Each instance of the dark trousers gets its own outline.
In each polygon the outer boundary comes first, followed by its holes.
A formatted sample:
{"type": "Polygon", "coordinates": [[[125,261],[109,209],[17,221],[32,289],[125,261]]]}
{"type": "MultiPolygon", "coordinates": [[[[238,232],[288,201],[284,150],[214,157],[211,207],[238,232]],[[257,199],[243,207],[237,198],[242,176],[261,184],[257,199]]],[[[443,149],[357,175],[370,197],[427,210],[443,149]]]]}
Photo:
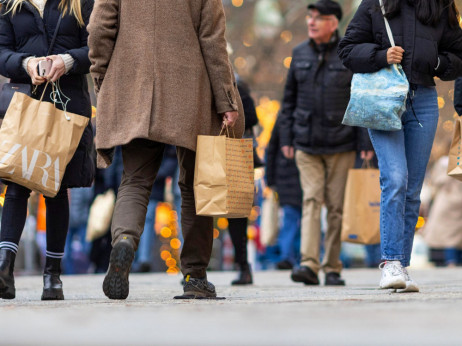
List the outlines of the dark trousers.
{"type": "MultiPolygon", "coordinates": [[[[9,182],[6,193],[1,222],[1,230],[0,241],[10,242],[18,244],[24,228],[27,215],[27,205],[31,190],[15,183],[9,182]]],[[[64,253],[65,244],[69,225],[69,201],[66,187],[62,188],[54,198],[45,197],[46,209],[46,229],[47,251],[57,254],[64,253]]]]}
{"type": "MultiPolygon", "coordinates": [[[[136,250],[143,231],[151,189],[160,166],[165,145],[160,143],[144,139],[135,139],[126,145],[122,146],[122,153],[124,170],[112,221],[112,228],[113,246],[124,237],[132,240],[136,250]]],[[[181,254],[181,269],[183,274],[198,278],[206,277],[206,270],[211,256],[213,241],[213,219],[210,217],[196,216],[193,186],[195,163],[195,152],[184,148],[177,147],[177,156],[180,169],[179,184],[182,198],[181,215],[181,220],[184,242],[181,254]]]]}
{"type": "Polygon", "coordinates": [[[248,264],[247,257],[247,245],[248,241],[247,232],[247,228],[248,218],[234,218],[232,219],[228,219],[229,224],[228,228],[233,245],[234,249],[234,257],[235,263],[241,266],[248,264]]]}

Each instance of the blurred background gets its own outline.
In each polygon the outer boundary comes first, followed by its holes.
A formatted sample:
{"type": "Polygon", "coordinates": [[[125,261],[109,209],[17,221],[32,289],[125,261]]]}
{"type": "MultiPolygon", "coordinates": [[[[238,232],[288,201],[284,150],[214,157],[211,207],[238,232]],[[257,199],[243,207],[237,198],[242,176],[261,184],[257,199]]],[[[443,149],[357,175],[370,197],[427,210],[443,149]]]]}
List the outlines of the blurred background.
{"type": "MultiPolygon", "coordinates": [[[[258,157],[263,159],[280,106],[287,72],[290,66],[292,49],[308,38],[305,17],[307,13],[306,6],[311,2],[304,0],[223,0],[227,19],[227,38],[229,42],[230,59],[236,72],[242,81],[246,83],[254,100],[259,122],[254,128],[258,157]]],[[[440,111],[439,125],[429,165],[428,176],[422,194],[422,208],[417,230],[413,265],[421,267],[435,265],[461,265],[462,242],[450,249],[453,253],[452,262],[447,262],[447,249],[443,243],[426,239],[425,232],[426,221],[431,211],[433,202],[442,190],[457,192],[462,184],[456,181],[440,182],[445,177],[444,157],[448,152],[454,126],[454,120],[457,116],[453,107],[454,83],[437,80],[438,100],[440,111]]],[[[70,191],[71,205],[83,200],[82,204],[75,206],[80,214],[85,216],[83,221],[78,221],[68,239],[66,273],[71,274],[104,272],[107,267],[108,255],[110,251],[110,235],[108,222],[99,225],[100,231],[88,236],[88,224],[93,210],[93,224],[111,211],[115,199],[106,192],[111,190],[116,192],[120,175],[121,164],[117,160],[111,172],[99,172],[95,186],[87,192],[88,196],[80,192],[70,191]],[[104,202],[96,203],[96,197],[105,195],[104,202]]],[[[160,187],[162,197],[156,197],[150,229],[152,236],[148,241],[148,258],[135,262],[134,271],[162,271],[172,274],[179,273],[179,257],[182,239],[179,224],[179,204],[175,173],[166,174],[160,187]]],[[[257,190],[254,207],[247,230],[248,238],[249,261],[256,270],[274,269],[280,259],[277,240],[262,241],[261,217],[262,205],[270,193],[264,183],[264,168],[257,168],[255,176],[257,190]]],[[[16,267],[24,273],[38,273],[44,250],[44,205],[42,197],[35,195],[30,199],[29,214],[16,267]]],[[[233,247],[227,230],[229,222],[225,219],[217,219],[215,223],[215,238],[213,258],[210,264],[210,270],[233,270],[233,247]]],[[[369,258],[363,245],[344,244],[342,258],[346,267],[376,266],[377,254],[369,258]]],[[[339,0],[343,7],[344,16],[339,28],[342,35],[361,0],[339,0]]],[[[456,0],[457,7],[462,8],[462,0],[456,0]]],[[[3,204],[4,188],[0,199],[0,205],[3,204]]],[[[7,81],[0,75],[0,83],[7,81]]],[[[92,92],[92,99],[96,108],[95,98],[92,92]]],[[[455,216],[455,222],[462,219],[455,216]]],[[[272,222],[278,223],[277,216],[272,222]]],[[[462,223],[458,229],[462,232],[462,223]]]]}

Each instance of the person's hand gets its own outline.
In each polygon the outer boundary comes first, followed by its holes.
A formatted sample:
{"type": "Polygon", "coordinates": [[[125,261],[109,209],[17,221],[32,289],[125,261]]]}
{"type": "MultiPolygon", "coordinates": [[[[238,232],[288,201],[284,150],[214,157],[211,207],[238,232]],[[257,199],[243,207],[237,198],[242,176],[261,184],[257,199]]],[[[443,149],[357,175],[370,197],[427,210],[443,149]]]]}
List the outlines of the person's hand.
{"type": "Polygon", "coordinates": [[[364,150],[360,152],[360,156],[362,160],[370,161],[375,156],[374,151],[364,151],[364,150]]]}
{"type": "Polygon", "coordinates": [[[27,63],[27,71],[31,79],[33,85],[40,85],[46,82],[46,78],[38,75],[37,66],[38,66],[38,62],[46,59],[42,57],[39,58],[31,58],[27,63]]]}
{"type": "Polygon", "coordinates": [[[402,47],[396,46],[388,49],[387,54],[387,60],[388,64],[397,64],[401,63],[403,56],[404,50],[402,47]]]}
{"type": "Polygon", "coordinates": [[[46,58],[53,61],[51,69],[49,73],[46,77],[49,81],[54,82],[56,82],[64,73],[65,75],[66,69],[65,64],[61,56],[57,55],[51,55],[46,58]]]}
{"type": "Polygon", "coordinates": [[[284,156],[288,159],[293,159],[294,157],[294,147],[292,146],[288,146],[286,145],[281,147],[281,150],[284,156]]]}
{"type": "Polygon", "coordinates": [[[231,111],[223,113],[223,125],[230,127],[234,127],[235,124],[239,116],[239,113],[236,111],[231,111]]]}

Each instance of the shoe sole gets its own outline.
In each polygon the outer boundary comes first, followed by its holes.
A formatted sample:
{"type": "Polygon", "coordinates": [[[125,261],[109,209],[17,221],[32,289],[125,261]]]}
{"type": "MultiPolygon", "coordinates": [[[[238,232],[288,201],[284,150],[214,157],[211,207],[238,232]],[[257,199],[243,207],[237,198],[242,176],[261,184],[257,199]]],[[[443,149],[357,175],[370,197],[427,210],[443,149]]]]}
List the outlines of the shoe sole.
{"type": "Polygon", "coordinates": [[[184,291],[183,297],[185,297],[185,299],[192,299],[209,298],[215,298],[217,297],[216,293],[208,293],[193,291],[186,291],[185,293],[184,291]]]}
{"type": "Polygon", "coordinates": [[[296,282],[303,283],[306,285],[319,285],[319,280],[318,282],[314,281],[310,281],[306,280],[304,276],[295,274],[291,274],[291,277],[292,281],[296,282]]]}
{"type": "Polygon", "coordinates": [[[404,289],[406,288],[406,284],[405,281],[401,280],[398,280],[391,282],[386,285],[384,285],[380,284],[380,288],[383,289],[404,289]]]}
{"type": "Polygon", "coordinates": [[[12,288],[8,286],[4,280],[0,278],[0,298],[3,299],[14,299],[15,297],[15,289],[13,286],[12,288]]]}
{"type": "Polygon", "coordinates": [[[111,299],[117,299],[121,300],[127,298],[129,293],[129,284],[128,277],[132,262],[134,258],[134,249],[128,244],[119,242],[119,243],[115,245],[111,253],[109,268],[103,283],[103,291],[106,296],[111,299]]]}
{"type": "Polygon", "coordinates": [[[399,289],[398,288],[397,293],[416,293],[420,291],[417,285],[413,284],[406,284],[406,287],[403,289],[399,289]]]}
{"type": "Polygon", "coordinates": [[[64,300],[63,290],[61,289],[44,289],[41,298],[41,300],[45,301],[46,300],[64,300]]]}

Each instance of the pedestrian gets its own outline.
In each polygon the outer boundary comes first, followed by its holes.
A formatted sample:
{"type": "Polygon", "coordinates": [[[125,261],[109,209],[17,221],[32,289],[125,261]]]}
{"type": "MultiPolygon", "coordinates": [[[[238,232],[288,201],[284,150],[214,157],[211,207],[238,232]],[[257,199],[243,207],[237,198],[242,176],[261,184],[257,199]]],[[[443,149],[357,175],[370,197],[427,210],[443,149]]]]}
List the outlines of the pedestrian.
{"type": "Polygon", "coordinates": [[[302,202],[302,190],[300,184],[299,172],[294,159],[289,159],[284,156],[281,150],[280,137],[280,129],[281,117],[278,116],[272,132],[270,141],[266,150],[265,175],[266,181],[268,186],[277,193],[280,207],[282,210],[282,218],[277,242],[280,252],[280,258],[275,267],[280,270],[291,270],[299,261],[300,242],[301,232],[302,202]]]}
{"type": "Polygon", "coordinates": [[[381,187],[381,257],[383,262],[379,265],[382,271],[380,287],[384,289],[393,288],[408,292],[418,292],[419,288],[411,278],[406,268],[410,264],[415,228],[419,214],[420,194],[438,122],[438,104],[434,76],[444,80],[451,80],[462,74],[462,35],[457,8],[452,0],[384,0],[385,16],[388,20],[396,42],[396,48],[390,45],[379,0],[363,0],[348,27],[346,34],[339,46],[339,54],[345,65],[355,73],[364,73],[375,72],[392,64],[401,64],[410,85],[410,91],[406,103],[406,110],[402,116],[402,129],[398,131],[382,131],[368,129],[378,159],[381,187]]]}
{"type": "MultiPolygon", "coordinates": [[[[233,285],[249,285],[253,283],[251,267],[248,261],[248,253],[247,249],[248,245],[248,236],[247,232],[248,224],[248,218],[231,218],[227,220],[229,224],[228,228],[234,250],[234,261],[239,271],[238,277],[230,283],[233,285]]],[[[255,142],[253,127],[258,124],[258,119],[253,99],[252,99],[248,85],[238,76],[236,76],[237,86],[242,101],[245,119],[245,127],[244,138],[253,138],[255,142]]],[[[258,157],[254,149],[254,168],[261,166],[261,162],[258,157]]]]}
{"type": "Polygon", "coordinates": [[[321,268],[325,272],[325,285],[345,285],[344,281],[341,277],[342,264],[340,260],[341,240],[340,241],[344,193],[348,170],[354,166],[357,149],[361,152],[362,158],[370,159],[373,154],[366,130],[342,125],[341,123],[349,100],[352,73],[344,67],[336,53],[339,41],[338,24],[342,17],[342,9],[336,1],[322,0],[309,5],[307,19],[309,40],[302,43],[293,50],[292,59],[286,82],[282,107],[280,131],[281,149],[287,159],[295,158],[299,172],[303,195],[301,238],[301,265],[293,270],[291,277],[293,281],[313,285],[319,285],[318,273],[321,268]],[[328,226],[324,244],[325,251],[321,265],[320,260],[321,226],[320,221],[323,203],[327,208],[327,220],[328,226]]]}
{"type": "MultiPolygon", "coordinates": [[[[38,87],[33,97],[39,99],[47,82],[57,82],[62,92],[68,99],[67,111],[88,117],[92,115],[86,75],[89,71],[90,63],[88,56],[87,35],[86,27],[93,7],[93,0],[5,0],[0,11],[0,74],[10,78],[12,83],[32,84],[38,87]],[[51,71],[45,76],[39,76],[37,69],[38,62],[47,59],[52,61],[51,71]],[[58,27],[57,35],[49,55],[48,53],[56,27],[58,27]]],[[[54,198],[46,197],[46,234],[47,246],[45,266],[43,278],[44,286],[41,300],[64,300],[61,278],[61,260],[64,255],[65,244],[69,223],[69,211],[68,188],[90,186],[93,180],[95,166],[92,159],[93,141],[93,134],[90,122],[84,132],[78,147],[65,172],[60,189],[54,198]]],[[[15,296],[13,269],[19,242],[25,223],[27,212],[27,202],[31,191],[25,187],[9,181],[1,221],[0,250],[0,297],[12,300],[15,296]]],[[[50,91],[44,94],[44,101],[51,102],[51,86],[50,91]]],[[[60,104],[55,105],[62,110],[60,104]]]]}
{"type": "Polygon", "coordinates": [[[125,299],[129,292],[129,271],[143,228],[151,189],[160,165],[165,144],[177,145],[177,154],[180,171],[179,183],[182,196],[181,219],[184,241],[181,256],[181,269],[184,276],[184,298],[216,297],[215,287],[207,280],[206,271],[211,255],[213,240],[213,218],[196,215],[193,187],[197,135],[218,135],[223,125],[234,126],[234,133],[239,137],[243,134],[244,120],[240,98],[236,88],[233,73],[226,50],[224,9],[221,0],[147,1],[121,2],[117,0],[97,1],[88,29],[89,33],[90,59],[92,63],[91,72],[98,95],[98,107],[96,141],[99,166],[104,167],[110,165],[112,148],[121,144],[124,170],[115,208],[112,224],[113,247],[109,268],[103,283],[103,291],[110,299],[125,299]]]}

